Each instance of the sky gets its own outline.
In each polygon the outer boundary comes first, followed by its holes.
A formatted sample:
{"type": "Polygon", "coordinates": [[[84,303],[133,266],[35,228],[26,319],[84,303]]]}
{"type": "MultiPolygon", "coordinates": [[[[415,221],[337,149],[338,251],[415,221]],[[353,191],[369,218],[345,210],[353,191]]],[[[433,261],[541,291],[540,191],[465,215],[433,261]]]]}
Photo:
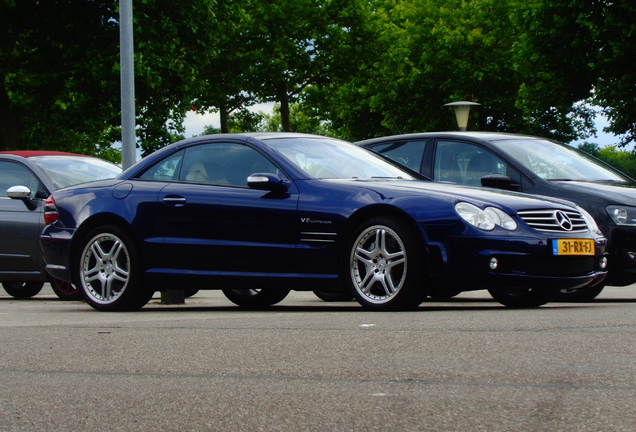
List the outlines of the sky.
{"type": "MultiPolygon", "coordinates": [[[[184,123],[185,131],[184,136],[187,138],[202,134],[203,130],[205,126],[211,125],[217,128],[220,128],[220,117],[218,113],[209,113],[202,115],[191,111],[187,113],[184,123]]],[[[254,112],[261,112],[270,113],[275,103],[266,103],[264,104],[258,104],[248,107],[248,110],[254,112]]]]}

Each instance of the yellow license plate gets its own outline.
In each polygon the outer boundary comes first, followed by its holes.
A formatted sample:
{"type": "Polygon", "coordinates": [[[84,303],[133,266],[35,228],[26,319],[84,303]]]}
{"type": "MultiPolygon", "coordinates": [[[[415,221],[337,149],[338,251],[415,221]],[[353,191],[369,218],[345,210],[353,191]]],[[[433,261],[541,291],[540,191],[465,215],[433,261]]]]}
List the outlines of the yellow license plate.
{"type": "Polygon", "coordinates": [[[595,255],[595,245],[594,240],[590,239],[552,239],[552,245],[553,255],[595,255]]]}

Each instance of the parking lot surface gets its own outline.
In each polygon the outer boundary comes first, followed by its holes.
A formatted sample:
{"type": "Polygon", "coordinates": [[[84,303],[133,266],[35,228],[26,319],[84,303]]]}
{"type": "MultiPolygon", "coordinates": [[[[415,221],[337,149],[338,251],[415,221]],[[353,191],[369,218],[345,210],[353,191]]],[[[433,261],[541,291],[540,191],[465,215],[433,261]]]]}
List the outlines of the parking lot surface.
{"type": "Polygon", "coordinates": [[[354,302],[326,303],[309,293],[296,292],[267,311],[247,311],[233,305],[218,291],[200,292],[182,305],[163,305],[158,294],[141,311],[129,313],[100,313],[81,302],[61,302],[48,287],[31,300],[17,300],[0,291],[0,431],[466,431],[636,431],[636,287],[608,288],[591,303],[552,303],[537,309],[515,310],[499,305],[484,291],[463,294],[451,300],[426,302],[413,312],[367,312],[354,302]]]}

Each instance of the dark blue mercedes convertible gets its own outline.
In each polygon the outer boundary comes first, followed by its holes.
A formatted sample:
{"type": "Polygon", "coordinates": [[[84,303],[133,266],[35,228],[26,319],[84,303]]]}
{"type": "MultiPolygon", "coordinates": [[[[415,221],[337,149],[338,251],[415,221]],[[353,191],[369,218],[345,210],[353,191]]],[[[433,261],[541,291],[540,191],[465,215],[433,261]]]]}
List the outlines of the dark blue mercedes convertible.
{"type": "Polygon", "coordinates": [[[137,310],[146,304],[155,291],[178,288],[221,290],[233,303],[246,307],[266,307],[282,301],[291,290],[309,290],[353,295],[363,307],[376,310],[414,309],[428,296],[452,295],[459,291],[487,289],[498,302],[511,307],[534,307],[547,303],[563,288],[573,289],[600,282],[606,275],[605,239],[592,219],[583,209],[563,200],[534,198],[523,194],[436,183],[355,145],[331,138],[292,133],[252,133],[195,137],[168,146],[143,159],[114,179],[58,190],[47,199],[44,216],[46,225],[40,240],[49,274],[80,286],[86,301],[96,309],[106,311],[137,310]]]}

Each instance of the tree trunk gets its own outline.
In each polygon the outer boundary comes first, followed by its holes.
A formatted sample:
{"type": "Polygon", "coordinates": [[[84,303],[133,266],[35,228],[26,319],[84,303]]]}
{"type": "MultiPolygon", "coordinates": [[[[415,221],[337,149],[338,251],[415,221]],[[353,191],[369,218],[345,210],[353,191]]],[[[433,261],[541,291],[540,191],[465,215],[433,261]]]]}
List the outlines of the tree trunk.
{"type": "Polygon", "coordinates": [[[219,106],[221,134],[222,133],[229,133],[228,119],[230,114],[225,103],[222,103],[220,107],[219,106]]]}
{"type": "Polygon", "coordinates": [[[12,114],[11,106],[5,84],[5,77],[0,75],[0,151],[18,149],[17,131],[13,115],[12,114]]]}
{"type": "Polygon", "coordinates": [[[289,96],[286,89],[286,83],[284,82],[279,83],[278,99],[280,103],[280,107],[281,123],[283,132],[291,132],[290,123],[290,115],[289,100],[289,96]]]}

